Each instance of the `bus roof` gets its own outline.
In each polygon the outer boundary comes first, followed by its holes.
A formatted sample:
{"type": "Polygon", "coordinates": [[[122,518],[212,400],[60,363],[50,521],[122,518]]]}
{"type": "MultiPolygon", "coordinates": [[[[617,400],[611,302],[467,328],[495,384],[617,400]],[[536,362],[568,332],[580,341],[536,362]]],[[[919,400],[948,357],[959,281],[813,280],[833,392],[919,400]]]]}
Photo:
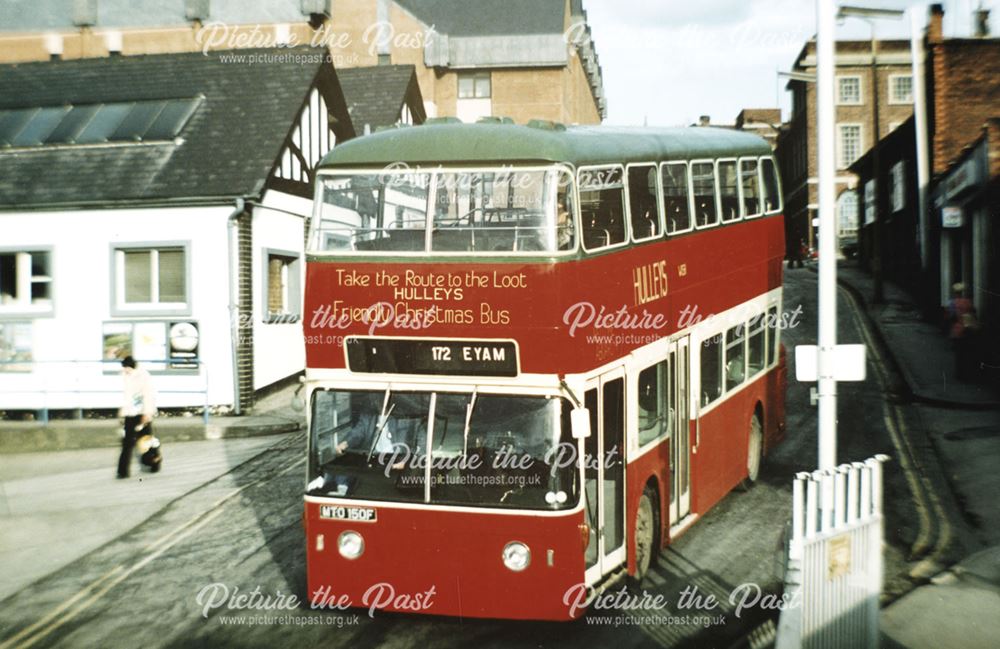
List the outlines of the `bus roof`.
{"type": "Polygon", "coordinates": [[[678,159],[688,160],[743,155],[771,155],[772,149],[760,136],[734,130],[708,127],[654,128],[638,127],[578,126],[565,127],[548,123],[546,127],[490,123],[439,123],[396,128],[357,138],[336,146],[321,162],[320,169],[378,167],[399,163],[411,165],[504,165],[520,163],[569,163],[575,166],[611,163],[645,162],[678,159]]]}

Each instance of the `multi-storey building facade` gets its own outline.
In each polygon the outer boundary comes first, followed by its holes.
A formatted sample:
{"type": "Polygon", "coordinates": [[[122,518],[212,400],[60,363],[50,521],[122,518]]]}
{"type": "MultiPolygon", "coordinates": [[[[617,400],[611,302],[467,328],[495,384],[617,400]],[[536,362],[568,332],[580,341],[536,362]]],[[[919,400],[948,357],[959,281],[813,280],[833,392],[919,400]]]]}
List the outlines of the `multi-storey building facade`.
{"type": "Polygon", "coordinates": [[[264,3],[236,3],[205,0],[175,0],[150,11],[146,5],[120,0],[82,0],[78,2],[39,6],[17,3],[0,28],[0,62],[40,61],[55,57],[64,59],[290,45],[326,46],[336,68],[397,64],[414,66],[427,116],[456,116],[468,122],[489,115],[508,116],[521,123],[535,118],[582,124],[599,123],[607,113],[602,74],[581,0],[507,0],[501,4],[484,0],[275,0],[264,3]]]}
{"type": "MultiPolygon", "coordinates": [[[[909,41],[886,40],[881,41],[838,41],[836,45],[835,79],[837,176],[836,181],[838,235],[841,248],[849,253],[857,244],[857,233],[862,212],[854,190],[858,177],[846,169],[872,147],[873,143],[896,128],[912,114],[912,67],[909,41]]],[[[791,118],[780,138],[777,150],[784,185],[787,243],[796,247],[802,241],[814,246],[815,230],[812,225],[818,206],[816,112],[816,83],[794,78],[786,87],[792,94],[791,118]]],[[[796,59],[791,71],[804,75],[816,75],[816,42],[808,41],[796,59]]]]}

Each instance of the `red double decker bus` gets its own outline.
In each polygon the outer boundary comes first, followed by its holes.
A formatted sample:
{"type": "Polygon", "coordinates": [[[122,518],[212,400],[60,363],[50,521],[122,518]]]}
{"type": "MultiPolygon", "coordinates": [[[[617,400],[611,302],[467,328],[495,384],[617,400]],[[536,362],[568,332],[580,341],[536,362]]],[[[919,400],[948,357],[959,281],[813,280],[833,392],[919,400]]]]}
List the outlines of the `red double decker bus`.
{"type": "Polygon", "coordinates": [[[740,482],[756,480],[762,456],[783,436],[785,378],[780,343],[783,237],[779,184],[770,147],[757,136],[719,129],[622,129],[535,122],[525,126],[496,123],[441,123],[381,132],[343,144],[326,156],[317,178],[316,208],[310,228],[304,314],[310,437],[305,513],[309,595],[365,608],[471,617],[566,620],[582,614],[579,593],[597,593],[625,576],[641,579],[660,550],[740,482]]]}

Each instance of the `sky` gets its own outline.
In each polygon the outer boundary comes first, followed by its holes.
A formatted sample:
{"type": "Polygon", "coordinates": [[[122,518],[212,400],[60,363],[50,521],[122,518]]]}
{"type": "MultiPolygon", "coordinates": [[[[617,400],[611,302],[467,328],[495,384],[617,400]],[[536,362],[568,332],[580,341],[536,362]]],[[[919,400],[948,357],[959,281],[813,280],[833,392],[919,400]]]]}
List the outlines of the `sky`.
{"type": "MultiPolygon", "coordinates": [[[[791,100],[776,72],[790,70],[804,43],[816,33],[815,12],[816,0],[583,0],[602,69],[608,104],[607,124],[664,126],[687,125],[696,122],[701,115],[709,115],[713,123],[732,124],[742,108],[781,107],[787,120],[791,100]]],[[[972,11],[980,5],[991,10],[990,27],[992,35],[1000,35],[1000,0],[942,0],[945,8],[944,31],[946,36],[968,36],[972,26],[972,11]]],[[[928,4],[899,0],[847,0],[844,4],[901,9],[916,7],[925,25],[928,4]]],[[[910,20],[908,16],[901,20],[878,20],[876,26],[878,38],[909,38],[910,20]]],[[[837,39],[870,39],[869,23],[852,17],[836,27],[837,39]]]]}

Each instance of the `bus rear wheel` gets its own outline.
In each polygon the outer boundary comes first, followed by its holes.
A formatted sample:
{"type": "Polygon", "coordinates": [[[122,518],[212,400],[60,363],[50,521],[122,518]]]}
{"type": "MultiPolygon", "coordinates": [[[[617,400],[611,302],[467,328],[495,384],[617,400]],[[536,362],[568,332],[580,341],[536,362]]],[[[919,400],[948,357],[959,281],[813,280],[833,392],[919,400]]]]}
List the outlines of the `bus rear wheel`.
{"type": "Polygon", "coordinates": [[[658,503],[657,495],[652,488],[647,486],[642,495],[639,502],[635,525],[635,572],[629,580],[634,587],[638,587],[650,569],[655,563],[655,558],[657,554],[657,544],[659,524],[658,503]]]}
{"type": "Polygon", "coordinates": [[[762,463],[763,453],[763,429],[759,414],[755,413],[751,420],[750,429],[748,439],[747,472],[747,477],[743,480],[741,484],[744,489],[748,489],[758,480],[762,463]]]}

